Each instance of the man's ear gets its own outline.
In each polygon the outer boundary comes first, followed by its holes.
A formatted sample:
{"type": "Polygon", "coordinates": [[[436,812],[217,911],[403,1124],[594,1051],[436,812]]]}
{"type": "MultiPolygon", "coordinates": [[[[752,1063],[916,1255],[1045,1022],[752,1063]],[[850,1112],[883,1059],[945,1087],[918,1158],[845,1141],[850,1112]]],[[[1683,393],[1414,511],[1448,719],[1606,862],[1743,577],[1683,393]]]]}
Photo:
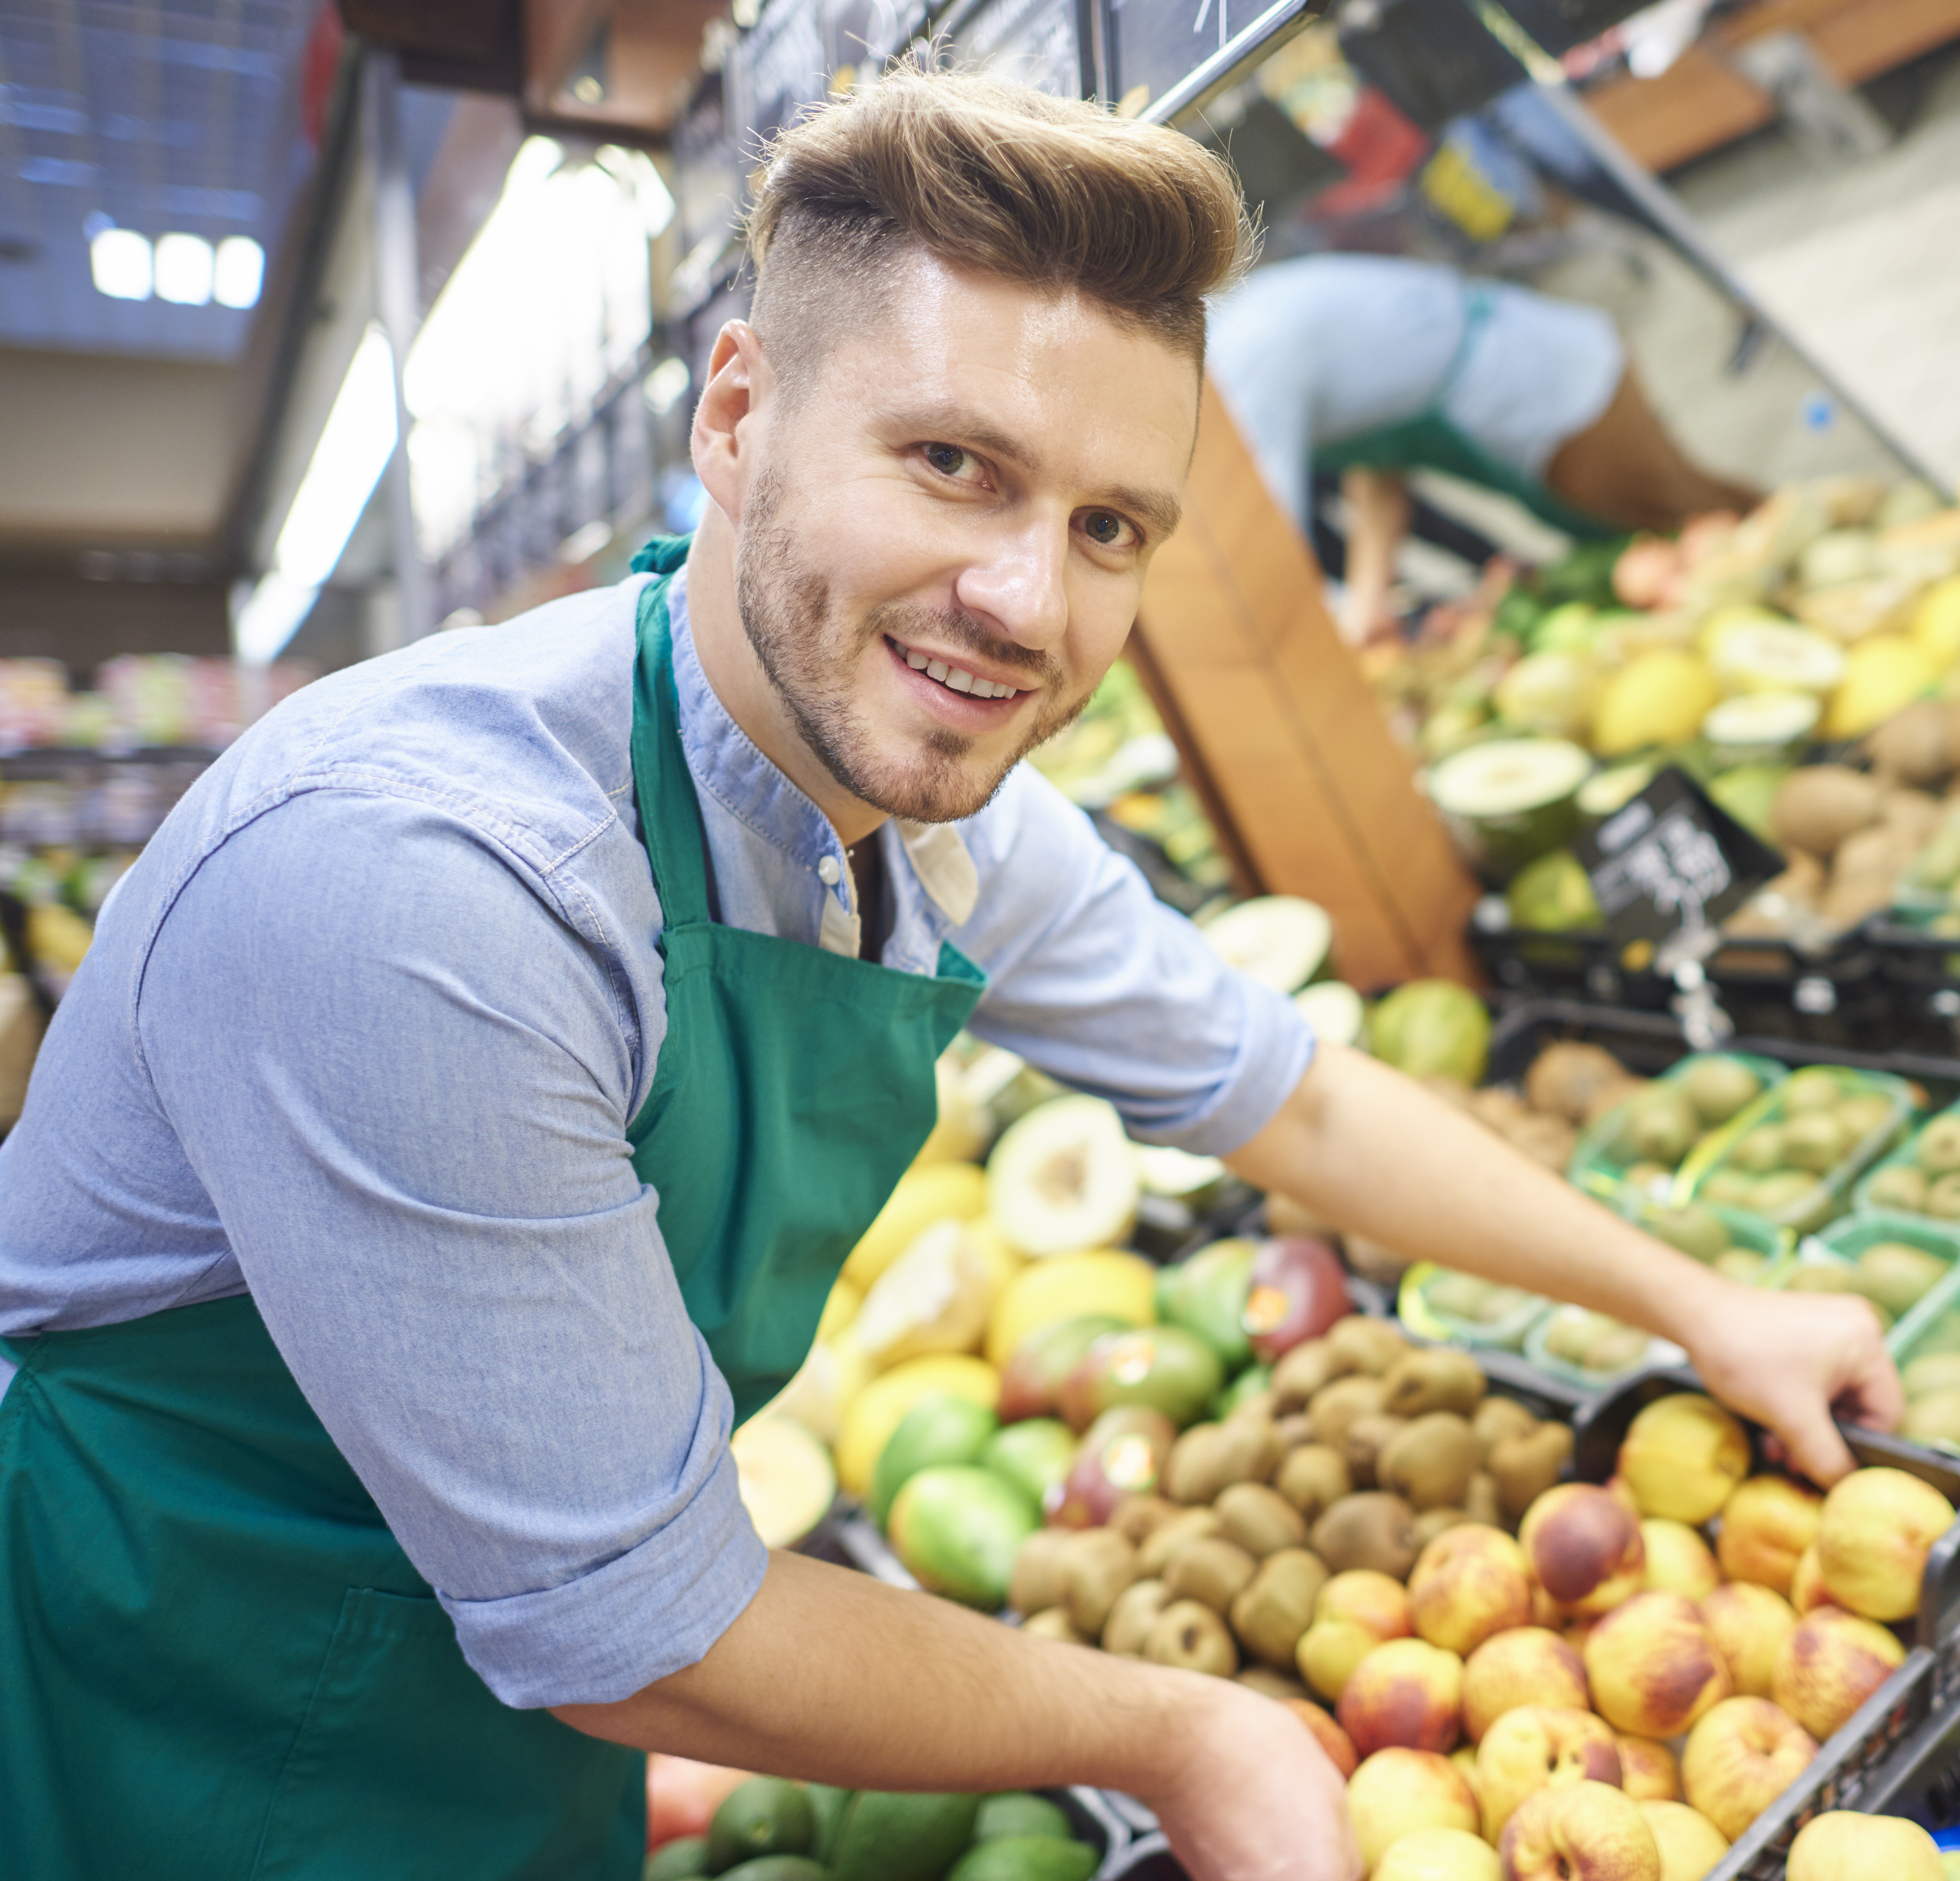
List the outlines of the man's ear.
{"type": "Polygon", "coordinates": [[[771,390],[771,377],[758,335],[746,321],[727,322],[718,335],[710,357],[708,382],[695,409],[691,434],[691,452],[695,470],[711,500],[731,521],[739,521],[749,481],[754,471],[758,442],[754,419],[771,390]]]}

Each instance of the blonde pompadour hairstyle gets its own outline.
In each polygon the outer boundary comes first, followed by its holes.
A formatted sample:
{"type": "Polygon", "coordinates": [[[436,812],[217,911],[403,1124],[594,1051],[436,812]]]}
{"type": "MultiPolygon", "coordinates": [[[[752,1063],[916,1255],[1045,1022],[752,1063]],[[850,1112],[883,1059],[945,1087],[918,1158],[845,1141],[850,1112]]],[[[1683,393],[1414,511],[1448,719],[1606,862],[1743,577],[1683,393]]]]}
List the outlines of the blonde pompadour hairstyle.
{"type": "Polygon", "coordinates": [[[843,320],[861,317],[904,253],[922,251],[955,268],[1036,288],[1080,291],[1122,325],[1145,332],[1196,361],[1204,356],[1206,299],[1234,284],[1250,263],[1255,239],[1234,177],[1217,155],[1173,129],[1121,119],[1103,107],[982,75],[929,71],[908,57],[868,88],[816,110],[781,133],[768,148],[746,234],[757,272],[752,320],[781,374],[794,374],[822,354],[843,320]]]}

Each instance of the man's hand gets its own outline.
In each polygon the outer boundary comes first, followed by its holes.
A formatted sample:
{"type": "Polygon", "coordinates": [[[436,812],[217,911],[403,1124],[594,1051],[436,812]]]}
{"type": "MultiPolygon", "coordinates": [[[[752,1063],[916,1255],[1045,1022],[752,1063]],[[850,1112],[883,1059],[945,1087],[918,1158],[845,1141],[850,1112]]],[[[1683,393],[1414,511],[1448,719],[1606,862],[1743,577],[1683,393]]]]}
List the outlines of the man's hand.
{"type": "Polygon", "coordinates": [[[1886,1430],[1895,1427],[1904,1412],[1903,1395],[1876,1315],[1866,1302],[1847,1296],[1753,1292],[1731,1313],[1718,1314],[1688,1344],[1697,1370],[1718,1399],[1776,1433],[1792,1467],[1827,1487],[1853,1469],[1856,1462],[1831,1419],[1833,1409],[1850,1421],[1886,1430]]]}
{"type": "Polygon", "coordinates": [[[1200,1736],[1204,1748],[1166,1791],[1144,1798],[1155,1809],[1177,1855],[1194,1881],[1360,1881],[1363,1870],[1347,1810],[1344,1782],[1305,1726],[1282,1705],[1236,1685],[1219,1682],[1212,1703],[1216,1714],[1200,1736]]]}

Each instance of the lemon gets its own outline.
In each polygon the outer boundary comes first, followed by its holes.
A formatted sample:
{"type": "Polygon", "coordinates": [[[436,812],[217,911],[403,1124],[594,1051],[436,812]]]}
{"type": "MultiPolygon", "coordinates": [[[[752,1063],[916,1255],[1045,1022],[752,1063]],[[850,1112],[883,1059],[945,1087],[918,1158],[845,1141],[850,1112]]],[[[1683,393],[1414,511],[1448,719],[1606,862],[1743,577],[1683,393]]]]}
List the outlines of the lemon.
{"type": "Polygon", "coordinates": [[[1845,739],[1862,736],[1917,698],[1939,677],[1939,664],[1920,640],[1901,633],[1879,633],[1868,636],[1849,649],[1845,676],[1831,695],[1822,729],[1827,739],[1845,739]]]}
{"type": "Polygon", "coordinates": [[[835,1452],[839,1482],[847,1491],[861,1498],[867,1494],[878,1457],[905,1417],[922,1398],[939,1392],[952,1393],[991,1410],[998,1402],[1000,1376],[994,1367],[973,1356],[940,1354],[905,1361],[870,1381],[856,1396],[845,1412],[835,1452]]]}
{"type": "Polygon", "coordinates": [[[1960,574],[1935,583],[1920,597],[1913,612],[1910,629],[1911,636],[1943,669],[1960,662],[1960,574]]]}
{"type": "Polygon", "coordinates": [[[986,1180],[982,1169],[971,1163],[944,1162],[914,1168],[902,1176],[883,1207],[845,1263],[842,1275],[863,1294],[928,1227],[943,1219],[972,1220],[986,1212],[986,1180]]]}
{"type": "Polygon", "coordinates": [[[1111,1250],[1056,1256],[1030,1264],[1012,1280],[995,1303],[986,1338],[986,1355],[994,1364],[1004,1364],[1022,1339],[1038,1328],[1064,1319],[1105,1314],[1135,1326],[1155,1322],[1156,1268],[1138,1255],[1111,1250]]]}
{"type": "Polygon", "coordinates": [[[1620,756],[1653,746],[1669,746],[1685,743],[1696,734],[1706,714],[1718,701],[1718,688],[1707,666],[1694,654],[1665,648],[1640,654],[1606,682],[1593,722],[1592,749],[1602,757],[1620,756]]]}

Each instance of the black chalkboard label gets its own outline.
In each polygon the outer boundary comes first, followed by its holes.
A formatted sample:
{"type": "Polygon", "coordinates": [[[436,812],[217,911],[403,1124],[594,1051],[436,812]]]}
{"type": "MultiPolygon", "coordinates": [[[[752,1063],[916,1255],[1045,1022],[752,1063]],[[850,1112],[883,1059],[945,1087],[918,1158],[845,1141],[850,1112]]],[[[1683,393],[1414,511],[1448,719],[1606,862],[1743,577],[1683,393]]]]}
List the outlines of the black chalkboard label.
{"type": "Polygon", "coordinates": [[[1784,867],[1781,857],[1714,804],[1684,771],[1672,767],[1662,772],[1637,795],[1579,842],[1576,851],[1590,879],[1608,932],[1621,942],[1643,939],[1658,944],[1685,928],[1713,927],[1784,867]]]}

